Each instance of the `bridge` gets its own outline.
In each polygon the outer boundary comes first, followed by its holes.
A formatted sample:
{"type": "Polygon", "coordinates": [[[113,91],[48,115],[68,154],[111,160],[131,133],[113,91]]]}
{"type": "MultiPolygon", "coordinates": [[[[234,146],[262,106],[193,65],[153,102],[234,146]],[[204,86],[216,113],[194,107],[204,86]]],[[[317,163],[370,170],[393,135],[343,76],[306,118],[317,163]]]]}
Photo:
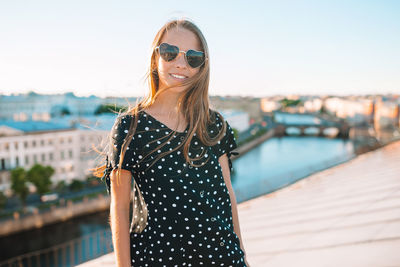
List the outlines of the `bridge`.
{"type": "Polygon", "coordinates": [[[274,120],[270,115],[265,115],[264,118],[268,123],[269,120],[270,127],[275,128],[275,136],[295,135],[306,136],[311,135],[325,137],[335,137],[348,138],[349,136],[350,127],[348,123],[342,120],[331,118],[326,118],[321,115],[317,114],[298,114],[278,112],[273,113],[274,120]],[[289,119],[287,115],[296,115],[301,119],[289,119]]]}

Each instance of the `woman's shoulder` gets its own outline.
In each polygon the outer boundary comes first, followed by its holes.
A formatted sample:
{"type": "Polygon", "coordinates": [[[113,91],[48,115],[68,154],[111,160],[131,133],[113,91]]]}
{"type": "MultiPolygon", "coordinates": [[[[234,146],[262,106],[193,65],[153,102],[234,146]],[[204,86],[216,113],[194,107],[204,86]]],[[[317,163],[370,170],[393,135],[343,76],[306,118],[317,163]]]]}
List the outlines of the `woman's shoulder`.
{"type": "MultiPolygon", "coordinates": [[[[223,123],[225,122],[226,125],[226,121],[221,113],[215,110],[211,109],[209,109],[209,113],[210,121],[207,128],[208,128],[208,131],[211,137],[214,137],[218,135],[223,129],[223,123]]],[[[226,126],[225,129],[227,128],[226,126]]]]}
{"type": "Polygon", "coordinates": [[[129,113],[120,114],[116,117],[113,125],[111,131],[111,137],[118,142],[122,142],[126,137],[128,134],[132,134],[134,136],[143,135],[142,133],[147,131],[144,131],[146,124],[146,122],[143,114],[139,111],[136,115],[129,113]],[[134,125],[135,121],[135,117],[136,116],[138,117],[136,125],[134,125]],[[133,125],[132,127],[130,126],[133,125]]]}
{"type": "Polygon", "coordinates": [[[139,123],[140,121],[140,119],[146,116],[144,111],[138,111],[137,115],[135,115],[133,112],[118,114],[115,120],[115,122],[116,122],[124,124],[129,124],[133,122],[135,118],[137,116],[138,120],[139,123]]]}
{"type": "MultiPolygon", "coordinates": [[[[132,113],[121,113],[123,114],[118,114],[115,119],[114,122],[112,130],[114,131],[118,131],[120,133],[127,133],[127,131],[130,127],[131,124],[134,123],[135,119],[135,115],[132,113]]],[[[136,126],[136,129],[140,129],[141,127],[141,119],[143,116],[142,112],[138,112],[137,116],[138,118],[136,126]]]]}
{"type": "Polygon", "coordinates": [[[211,122],[211,126],[217,126],[220,130],[224,124],[221,123],[226,122],[226,121],[222,114],[219,112],[210,108],[209,110],[209,114],[211,122]]]}
{"type": "Polygon", "coordinates": [[[115,117],[114,122],[113,129],[124,128],[129,125],[132,119],[132,115],[130,114],[119,114],[115,117]]]}

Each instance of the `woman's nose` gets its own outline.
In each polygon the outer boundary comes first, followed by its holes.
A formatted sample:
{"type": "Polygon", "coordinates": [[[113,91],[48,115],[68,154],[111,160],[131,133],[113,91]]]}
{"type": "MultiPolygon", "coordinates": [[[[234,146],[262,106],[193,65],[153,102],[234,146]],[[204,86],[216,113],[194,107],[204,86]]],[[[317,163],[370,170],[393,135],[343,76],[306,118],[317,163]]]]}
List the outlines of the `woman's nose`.
{"type": "Polygon", "coordinates": [[[177,65],[181,67],[186,67],[186,61],[184,57],[185,57],[185,55],[183,51],[180,51],[175,60],[177,65]]]}

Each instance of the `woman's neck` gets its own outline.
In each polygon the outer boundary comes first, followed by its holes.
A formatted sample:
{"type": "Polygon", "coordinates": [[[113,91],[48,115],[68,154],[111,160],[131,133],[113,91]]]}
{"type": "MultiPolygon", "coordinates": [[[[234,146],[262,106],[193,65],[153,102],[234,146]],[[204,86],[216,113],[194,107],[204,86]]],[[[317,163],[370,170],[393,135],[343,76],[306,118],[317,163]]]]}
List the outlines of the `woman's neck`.
{"type": "Polygon", "coordinates": [[[185,118],[178,109],[178,100],[179,94],[171,92],[168,92],[159,94],[153,104],[145,109],[148,112],[159,121],[164,123],[167,127],[171,129],[175,129],[180,132],[182,132],[186,129],[187,125],[185,118]]]}
{"type": "Polygon", "coordinates": [[[169,114],[171,117],[174,116],[179,116],[180,111],[178,109],[178,103],[179,95],[178,93],[170,92],[165,91],[165,92],[159,94],[154,102],[151,106],[151,109],[155,112],[160,115],[165,115],[169,114]]]}

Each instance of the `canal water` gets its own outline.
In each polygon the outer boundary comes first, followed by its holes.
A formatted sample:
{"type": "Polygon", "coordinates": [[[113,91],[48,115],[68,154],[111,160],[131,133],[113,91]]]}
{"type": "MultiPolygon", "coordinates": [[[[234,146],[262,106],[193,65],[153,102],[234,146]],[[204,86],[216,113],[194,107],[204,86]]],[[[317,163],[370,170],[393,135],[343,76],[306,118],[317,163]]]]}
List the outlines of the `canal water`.
{"type": "Polygon", "coordinates": [[[233,164],[234,168],[234,172],[232,175],[232,183],[238,203],[271,192],[288,185],[313,173],[333,166],[355,157],[353,143],[348,140],[307,136],[303,137],[289,136],[284,137],[275,137],[268,140],[244,155],[234,160],[233,164]]]}
{"type": "MultiPolygon", "coordinates": [[[[21,255],[31,252],[35,252],[39,250],[50,248],[73,241],[89,235],[94,235],[97,233],[106,234],[109,230],[108,220],[109,212],[101,212],[75,218],[59,223],[48,225],[41,228],[11,235],[0,239],[0,262],[21,255]]],[[[45,258],[43,257],[39,260],[43,263],[38,265],[36,257],[32,257],[32,266],[45,266],[45,258]]],[[[103,244],[99,244],[98,253],[103,254],[107,252],[103,244]]],[[[70,247],[66,246],[67,250],[67,263],[71,262],[69,252],[70,247]]],[[[75,264],[61,265],[56,266],[72,266],[75,264]]],[[[74,242],[73,247],[78,247],[76,244],[80,242],[74,242]]],[[[24,264],[24,266],[29,266],[28,264],[24,264]]],[[[57,253],[61,254],[61,250],[57,253]]],[[[62,258],[60,254],[58,258],[62,258]]]]}
{"type": "MultiPolygon", "coordinates": [[[[233,186],[238,203],[276,190],[303,178],[316,171],[322,170],[348,160],[354,157],[354,148],[352,142],[347,140],[316,137],[308,137],[286,136],[272,138],[233,161],[234,172],[231,177],[233,186]]],[[[13,257],[65,243],[73,239],[80,238],[99,231],[109,232],[108,212],[101,212],[44,227],[40,229],[13,235],[0,239],[0,262],[13,257]]]]}

